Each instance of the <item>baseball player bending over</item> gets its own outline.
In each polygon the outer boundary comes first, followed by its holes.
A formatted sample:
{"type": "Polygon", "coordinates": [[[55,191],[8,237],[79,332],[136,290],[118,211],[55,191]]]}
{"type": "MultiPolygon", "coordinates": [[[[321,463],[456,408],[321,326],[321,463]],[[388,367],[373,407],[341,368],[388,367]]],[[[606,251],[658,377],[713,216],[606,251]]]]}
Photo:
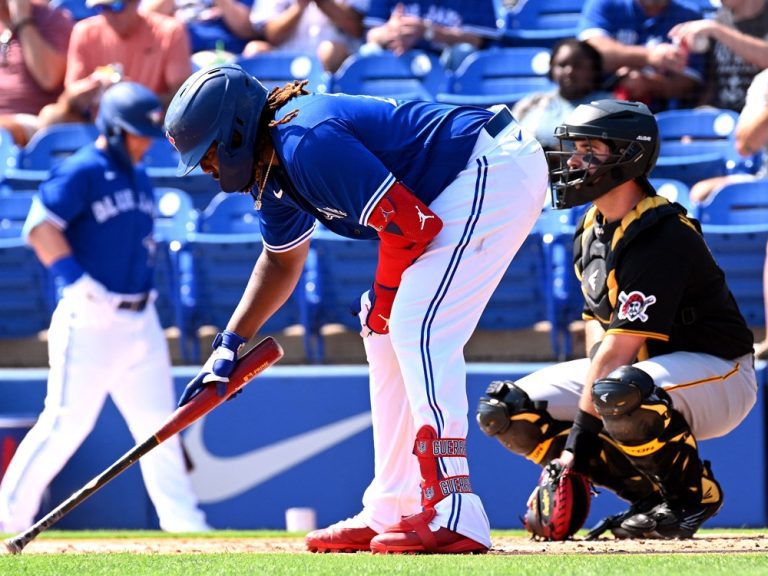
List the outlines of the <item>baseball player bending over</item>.
{"type": "MultiPolygon", "coordinates": [[[[162,137],[160,102],[152,92],[138,84],[123,81],[104,93],[96,122],[100,135],[93,145],[86,146],[53,170],[50,178],[42,184],[24,227],[28,240],[61,289],[61,296],[49,328],[49,379],[44,411],[18,448],[0,486],[0,529],[15,532],[31,527],[45,489],[92,430],[108,394],[112,398],[138,443],[152,435],[165,421],[174,408],[170,357],[153,301],[153,189],[144,169],[136,166],[155,137],[162,137]]],[[[163,530],[174,532],[204,531],[209,529],[195,497],[184,464],[178,436],[173,436],[139,461],[143,477],[163,530]]]]}
{"type": "Polygon", "coordinates": [[[477,417],[481,429],[511,450],[543,466],[556,459],[631,503],[630,510],[602,521],[588,536],[593,539],[609,529],[618,538],[687,538],[720,509],[724,497],[708,463],[700,460],[696,441],[725,435],[741,422],[755,403],[757,390],[752,351],[753,336],[705,243],[698,222],[687,217],[684,208],[657,195],[647,179],[659,154],[657,122],[643,103],[602,100],[578,107],[556,131],[562,151],[550,153],[560,164],[550,172],[554,207],[567,208],[593,203],[576,227],[574,264],[585,299],[586,340],[591,357],[550,366],[518,381],[493,382],[480,402],[477,417]]]}
{"type": "Polygon", "coordinates": [[[224,331],[214,340],[214,352],[180,399],[183,404],[207,384],[228,379],[238,350],[288,298],[300,277],[317,220],[337,234],[354,239],[379,238],[376,277],[361,299],[361,327],[369,365],[376,475],[363,497],[363,509],[358,515],[306,536],[311,551],[347,551],[457,553],[486,551],[490,544],[489,523],[479,497],[472,491],[465,449],[468,425],[463,350],[497,284],[540,213],[547,187],[546,161],[540,145],[521,129],[505,107],[495,114],[484,109],[340,94],[308,94],[300,81],[270,92],[236,65],[202,69],[187,80],[172,101],[165,121],[169,139],[181,153],[182,173],[199,166],[219,181],[224,192],[252,191],[265,244],[241,300],[224,331]]]}

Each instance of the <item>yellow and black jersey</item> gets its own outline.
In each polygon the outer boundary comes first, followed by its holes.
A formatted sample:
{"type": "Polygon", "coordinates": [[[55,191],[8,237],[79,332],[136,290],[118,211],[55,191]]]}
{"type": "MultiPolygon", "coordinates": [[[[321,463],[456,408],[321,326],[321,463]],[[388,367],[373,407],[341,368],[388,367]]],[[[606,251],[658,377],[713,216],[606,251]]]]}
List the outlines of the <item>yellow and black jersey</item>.
{"type": "Polygon", "coordinates": [[[604,224],[594,205],[584,216],[577,227],[574,243],[574,265],[585,299],[584,318],[599,320],[608,333],[641,335],[647,338],[641,359],[677,351],[701,352],[732,360],[752,351],[753,337],[727,285],[724,274],[714,260],[702,236],[697,222],[686,217],[684,208],[661,197],[647,197],[619,222],[604,224]]]}

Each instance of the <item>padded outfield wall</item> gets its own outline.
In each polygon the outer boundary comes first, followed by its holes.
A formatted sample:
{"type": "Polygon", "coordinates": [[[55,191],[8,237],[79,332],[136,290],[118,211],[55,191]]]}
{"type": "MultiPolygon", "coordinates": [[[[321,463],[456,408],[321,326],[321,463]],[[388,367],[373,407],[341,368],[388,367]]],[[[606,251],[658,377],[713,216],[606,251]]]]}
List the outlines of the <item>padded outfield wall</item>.
{"type": "MultiPolygon", "coordinates": [[[[255,380],[234,400],[223,405],[184,432],[185,445],[193,464],[192,479],[212,527],[220,529],[285,529],[285,510],[294,507],[314,507],[320,527],[358,513],[363,492],[374,472],[366,368],[362,366],[276,366],[255,380]]],[[[702,456],[712,461],[714,470],[726,493],[722,511],[707,523],[708,527],[767,527],[765,366],[761,363],[759,402],[745,421],[728,437],[700,442],[702,456]]],[[[519,528],[525,502],[538,476],[538,467],[506,451],[499,443],[484,436],[472,419],[469,430],[468,447],[473,487],[483,498],[493,529],[519,528]]],[[[58,527],[73,529],[120,528],[131,529],[158,528],[157,520],[142,483],[138,466],[133,466],[58,523],[58,527]]],[[[109,400],[93,432],[51,485],[45,497],[41,513],[48,511],[132,447],[132,440],[114,405],[109,400]]],[[[45,369],[0,370],[0,394],[3,417],[34,417],[42,408],[45,391],[45,369]]],[[[544,364],[469,364],[468,389],[471,418],[478,400],[491,380],[521,377],[544,364]]],[[[626,507],[622,501],[603,490],[594,500],[587,526],[626,507]]],[[[173,368],[178,393],[198,368],[173,368]]],[[[0,431],[6,452],[24,430],[9,428],[0,431]]]]}

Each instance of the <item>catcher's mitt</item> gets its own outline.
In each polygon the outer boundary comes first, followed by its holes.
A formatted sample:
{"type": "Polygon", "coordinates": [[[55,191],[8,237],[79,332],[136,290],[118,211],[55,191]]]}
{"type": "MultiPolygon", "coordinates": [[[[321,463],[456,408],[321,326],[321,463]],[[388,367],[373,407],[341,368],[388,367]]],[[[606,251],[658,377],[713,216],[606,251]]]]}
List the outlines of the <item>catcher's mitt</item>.
{"type": "Polygon", "coordinates": [[[558,461],[552,461],[545,467],[540,476],[539,481],[528,501],[528,508],[524,520],[524,524],[527,530],[537,537],[547,540],[561,541],[569,538],[582,527],[589,513],[591,497],[591,487],[588,479],[584,475],[565,467],[558,461]]]}

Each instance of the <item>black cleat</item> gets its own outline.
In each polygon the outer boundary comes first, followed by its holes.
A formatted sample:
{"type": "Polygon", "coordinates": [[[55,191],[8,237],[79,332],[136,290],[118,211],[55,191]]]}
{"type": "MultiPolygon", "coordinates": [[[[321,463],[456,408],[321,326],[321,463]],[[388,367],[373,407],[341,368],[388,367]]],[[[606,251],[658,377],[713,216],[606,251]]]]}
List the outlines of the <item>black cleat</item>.
{"type": "Polygon", "coordinates": [[[644,512],[640,511],[623,519],[616,528],[610,528],[617,538],[682,539],[691,538],[704,522],[716,514],[720,509],[723,503],[723,492],[711,473],[709,462],[705,462],[702,480],[702,493],[701,502],[694,504],[680,504],[672,505],[667,502],[663,502],[644,512]]]}

